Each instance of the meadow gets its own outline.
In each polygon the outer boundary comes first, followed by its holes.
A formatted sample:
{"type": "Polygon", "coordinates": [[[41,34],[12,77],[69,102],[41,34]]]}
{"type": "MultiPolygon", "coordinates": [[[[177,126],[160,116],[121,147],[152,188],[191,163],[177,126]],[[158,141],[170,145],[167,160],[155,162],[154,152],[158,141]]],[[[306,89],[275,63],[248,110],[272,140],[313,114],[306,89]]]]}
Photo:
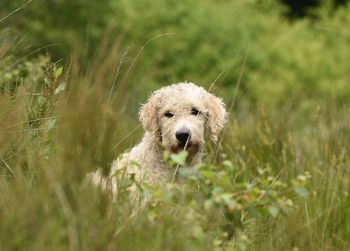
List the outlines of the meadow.
{"type": "MultiPolygon", "coordinates": [[[[350,156],[349,152],[350,132],[350,30],[346,27],[350,20],[350,6],[345,4],[336,8],[328,0],[303,18],[291,19],[286,15],[286,6],[275,0],[230,1],[194,0],[175,1],[151,0],[48,1],[40,0],[27,1],[13,0],[0,3],[0,250],[71,250],[182,250],[233,250],[350,250],[350,156]],[[109,192],[85,183],[84,176],[100,167],[107,176],[112,161],[139,141],[143,132],[137,117],[139,107],[151,92],[162,86],[186,80],[198,83],[224,99],[230,116],[218,144],[207,143],[204,163],[191,169],[183,165],[179,171],[181,182],[158,187],[136,182],[131,176],[121,181],[118,195],[113,197],[109,192]],[[141,206],[142,202],[130,199],[129,187],[135,184],[149,203],[141,206]]],[[[165,155],[171,169],[184,162],[185,154],[165,155]]]]}

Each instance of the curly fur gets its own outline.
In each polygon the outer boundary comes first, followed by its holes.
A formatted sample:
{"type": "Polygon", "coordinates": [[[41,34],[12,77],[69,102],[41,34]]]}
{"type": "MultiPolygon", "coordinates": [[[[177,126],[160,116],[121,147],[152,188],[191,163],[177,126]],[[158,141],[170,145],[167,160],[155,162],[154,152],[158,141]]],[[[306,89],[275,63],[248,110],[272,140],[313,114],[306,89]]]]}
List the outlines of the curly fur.
{"type": "MultiPolygon", "coordinates": [[[[127,169],[126,173],[134,173],[137,180],[142,180],[153,184],[157,184],[165,180],[169,169],[163,159],[163,154],[164,150],[174,153],[181,151],[185,147],[189,154],[187,165],[191,166],[201,162],[204,143],[205,143],[205,135],[208,134],[211,140],[216,142],[219,134],[225,124],[227,115],[224,104],[221,99],[207,92],[205,89],[194,84],[185,82],[186,83],[173,84],[162,88],[154,92],[142,106],[139,112],[139,118],[144,128],[145,133],[140,143],[134,147],[128,152],[122,155],[121,158],[113,162],[111,170],[111,177],[124,168],[127,169]],[[191,136],[187,141],[185,145],[177,140],[176,133],[182,130],[188,130],[191,136]],[[136,161],[139,165],[134,164],[136,161]]],[[[112,180],[112,187],[116,187],[112,180]]]]}

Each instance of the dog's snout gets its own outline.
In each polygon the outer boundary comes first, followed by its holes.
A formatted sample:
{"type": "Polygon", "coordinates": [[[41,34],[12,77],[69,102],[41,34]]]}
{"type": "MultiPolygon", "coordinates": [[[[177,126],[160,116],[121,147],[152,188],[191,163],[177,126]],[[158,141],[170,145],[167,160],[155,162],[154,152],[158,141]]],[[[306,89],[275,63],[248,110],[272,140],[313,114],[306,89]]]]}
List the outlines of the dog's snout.
{"type": "Polygon", "coordinates": [[[189,129],[181,129],[177,131],[175,135],[176,135],[176,138],[179,142],[184,143],[185,143],[190,140],[191,136],[191,133],[189,129]]]}

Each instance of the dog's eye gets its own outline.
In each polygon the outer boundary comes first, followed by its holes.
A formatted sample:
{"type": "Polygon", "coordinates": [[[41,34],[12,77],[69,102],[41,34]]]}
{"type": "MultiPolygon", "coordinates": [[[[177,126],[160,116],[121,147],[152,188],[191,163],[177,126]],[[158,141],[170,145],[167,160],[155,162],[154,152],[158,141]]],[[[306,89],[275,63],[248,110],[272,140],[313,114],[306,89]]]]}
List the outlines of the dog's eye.
{"type": "Polygon", "coordinates": [[[170,112],[166,112],[165,114],[164,112],[164,116],[168,118],[170,118],[174,116],[174,114],[170,112]]]}
{"type": "Polygon", "coordinates": [[[196,108],[192,108],[191,110],[191,114],[194,115],[199,115],[200,111],[199,112],[196,108]]]}

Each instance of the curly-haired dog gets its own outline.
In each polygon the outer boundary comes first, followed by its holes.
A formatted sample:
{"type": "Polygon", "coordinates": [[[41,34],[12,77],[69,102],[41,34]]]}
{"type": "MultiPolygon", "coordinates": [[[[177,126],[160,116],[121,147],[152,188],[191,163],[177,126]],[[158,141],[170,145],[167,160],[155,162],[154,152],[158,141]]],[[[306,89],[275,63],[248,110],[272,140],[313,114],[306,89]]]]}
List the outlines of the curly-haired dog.
{"type": "MultiPolygon", "coordinates": [[[[121,170],[125,170],[121,173],[134,173],[136,180],[140,180],[155,184],[165,180],[168,172],[168,167],[163,158],[163,152],[166,150],[173,154],[185,149],[189,154],[187,160],[187,164],[191,166],[201,162],[206,133],[216,143],[219,133],[223,128],[226,118],[225,106],[221,99],[209,93],[203,88],[191,83],[181,83],[170,85],[155,91],[141,108],[139,114],[139,118],[145,130],[142,141],[119,159],[113,162],[111,170],[111,177],[121,170]],[[135,166],[135,162],[139,164],[135,166]]],[[[113,190],[117,187],[111,179],[113,190]]]]}

